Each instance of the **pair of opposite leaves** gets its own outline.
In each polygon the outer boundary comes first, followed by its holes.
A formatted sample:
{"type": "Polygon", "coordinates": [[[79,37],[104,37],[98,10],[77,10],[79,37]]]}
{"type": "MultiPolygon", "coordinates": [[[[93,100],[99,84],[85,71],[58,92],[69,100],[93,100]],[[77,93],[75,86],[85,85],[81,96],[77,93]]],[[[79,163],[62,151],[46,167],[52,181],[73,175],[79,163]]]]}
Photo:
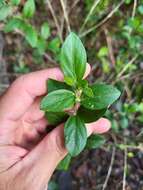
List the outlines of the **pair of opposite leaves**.
{"type": "Polygon", "coordinates": [[[67,120],[64,127],[65,143],[66,147],[68,150],[70,156],[76,156],[85,148],[88,141],[85,123],[87,123],[95,121],[105,114],[107,109],[113,102],[117,100],[120,95],[120,91],[114,87],[110,85],[102,84],[97,84],[89,85],[87,81],[82,79],[84,75],[86,68],[87,58],[85,49],[82,43],[76,34],[70,33],[66,39],[62,47],[61,54],[61,66],[64,76],[65,82],[59,82],[52,79],[48,80],[48,95],[44,97],[41,103],[41,109],[45,111],[47,118],[50,123],[55,125],[63,121],[63,119],[68,117],[67,110],[75,109],[74,108],[75,105],[80,103],[79,109],[71,116],[67,120]]]}

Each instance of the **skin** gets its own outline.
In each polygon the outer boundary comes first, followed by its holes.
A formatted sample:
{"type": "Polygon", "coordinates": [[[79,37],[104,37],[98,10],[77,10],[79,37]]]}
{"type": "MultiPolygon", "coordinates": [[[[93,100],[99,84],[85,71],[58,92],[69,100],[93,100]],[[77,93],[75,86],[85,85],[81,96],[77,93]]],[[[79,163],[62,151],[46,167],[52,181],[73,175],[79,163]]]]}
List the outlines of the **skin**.
{"type": "MultiPolygon", "coordinates": [[[[61,81],[63,80],[63,75],[61,71],[57,68],[52,68],[54,69],[49,69],[35,72],[28,74],[22,76],[15,81],[0,99],[0,190],[29,190],[33,189],[38,190],[43,190],[47,188],[47,183],[50,179],[55,169],[60,161],[64,158],[67,153],[67,151],[64,145],[64,139],[63,128],[64,124],[59,125],[48,134],[46,132],[46,128],[48,127],[48,123],[44,117],[44,113],[39,110],[39,106],[41,98],[47,92],[46,86],[46,82],[48,78],[55,79],[61,81]]],[[[107,119],[103,118],[95,122],[87,125],[87,129],[88,135],[95,133],[100,134],[106,132],[110,129],[110,123],[107,119]]],[[[88,64],[86,72],[85,77],[90,73],[90,67],[88,64]]]]}

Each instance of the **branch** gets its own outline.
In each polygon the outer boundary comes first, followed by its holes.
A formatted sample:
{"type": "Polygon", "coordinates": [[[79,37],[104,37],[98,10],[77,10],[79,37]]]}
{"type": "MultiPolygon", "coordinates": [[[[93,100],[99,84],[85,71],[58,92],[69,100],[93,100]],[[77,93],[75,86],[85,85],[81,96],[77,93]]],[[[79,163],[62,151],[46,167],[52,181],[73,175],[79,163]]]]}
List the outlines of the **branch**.
{"type": "Polygon", "coordinates": [[[102,190],[105,190],[107,186],[109,180],[112,170],[115,158],[116,149],[114,146],[113,149],[111,159],[110,165],[108,171],[105,181],[103,185],[103,186],[102,190]]]}
{"type": "Polygon", "coordinates": [[[120,72],[117,76],[117,79],[121,77],[127,70],[134,62],[137,58],[139,56],[137,55],[133,57],[125,66],[120,72]]]}
{"type": "Polygon", "coordinates": [[[113,67],[114,65],[115,67],[115,61],[116,63],[113,51],[112,42],[112,38],[111,38],[107,29],[108,28],[104,28],[104,31],[106,39],[109,52],[109,56],[113,67]]]}
{"type": "Polygon", "coordinates": [[[63,10],[65,20],[67,24],[68,31],[70,32],[71,30],[68,16],[68,13],[67,13],[65,5],[64,0],[60,0],[61,5],[63,10]]]}
{"type": "Polygon", "coordinates": [[[92,27],[86,31],[81,34],[80,33],[80,37],[83,37],[87,35],[93,31],[98,28],[110,19],[121,6],[123,5],[124,1],[125,0],[122,0],[108,15],[100,22],[96,25],[92,27]]]}
{"type": "Polygon", "coordinates": [[[95,0],[95,1],[90,10],[87,16],[84,21],[83,25],[81,27],[80,32],[81,34],[81,30],[82,32],[84,28],[90,17],[97,6],[100,2],[102,0],[95,0]]]}
{"type": "Polygon", "coordinates": [[[124,168],[123,181],[123,190],[126,190],[126,181],[127,167],[127,148],[125,148],[124,151],[124,168]]]}
{"type": "Polygon", "coordinates": [[[132,20],[135,16],[137,7],[137,0],[134,0],[133,10],[132,15],[132,20]]]}
{"type": "Polygon", "coordinates": [[[61,41],[62,43],[63,41],[63,40],[60,28],[58,21],[56,17],[56,15],[54,11],[51,3],[50,0],[46,0],[46,4],[47,3],[52,16],[53,16],[54,21],[57,28],[58,34],[61,41]]]}
{"type": "Polygon", "coordinates": [[[71,7],[70,11],[68,12],[70,13],[74,7],[78,4],[80,0],[75,0],[72,6],[71,7]]]}

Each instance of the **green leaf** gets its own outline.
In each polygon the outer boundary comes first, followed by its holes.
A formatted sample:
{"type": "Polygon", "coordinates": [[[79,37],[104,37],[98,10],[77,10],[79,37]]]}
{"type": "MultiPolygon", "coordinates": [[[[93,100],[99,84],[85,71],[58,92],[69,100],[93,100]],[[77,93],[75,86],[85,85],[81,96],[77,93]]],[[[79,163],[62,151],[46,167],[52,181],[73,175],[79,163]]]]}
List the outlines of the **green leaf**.
{"type": "Polygon", "coordinates": [[[66,39],[62,47],[61,54],[61,67],[63,71],[65,77],[67,77],[72,79],[72,81],[80,82],[82,79],[84,75],[86,68],[87,58],[85,49],[81,41],[77,35],[72,32],[71,32],[67,38],[66,39]]]}
{"type": "Polygon", "coordinates": [[[92,135],[88,138],[86,146],[87,149],[95,149],[100,147],[104,144],[105,144],[106,141],[104,137],[100,135],[92,135]]]}
{"type": "Polygon", "coordinates": [[[99,58],[100,57],[103,57],[108,56],[108,48],[106,46],[102,46],[104,47],[101,47],[98,53],[99,58]]]}
{"type": "Polygon", "coordinates": [[[54,91],[50,93],[42,99],[41,105],[41,109],[45,111],[57,112],[61,112],[65,110],[70,109],[74,106],[75,102],[75,95],[72,91],[66,90],[58,90],[54,91]]]}
{"type": "Polygon", "coordinates": [[[66,170],[64,171],[68,170],[71,160],[71,158],[72,158],[70,154],[68,154],[59,164],[57,168],[59,170],[66,170]]]}
{"type": "Polygon", "coordinates": [[[38,36],[37,32],[34,27],[25,23],[25,25],[23,25],[23,30],[25,34],[25,37],[27,41],[33,48],[37,46],[38,36]]]}
{"type": "Polygon", "coordinates": [[[35,1],[33,0],[27,0],[24,6],[23,13],[24,17],[29,18],[33,17],[33,16],[35,12],[35,1]]]}
{"type": "Polygon", "coordinates": [[[66,147],[68,151],[71,156],[77,156],[84,148],[86,144],[87,140],[87,133],[85,125],[83,121],[84,120],[82,120],[77,116],[71,116],[67,121],[65,124],[64,128],[64,132],[65,140],[66,147]]]}
{"type": "Polygon", "coordinates": [[[120,91],[114,87],[110,85],[102,84],[95,84],[91,86],[94,96],[95,97],[90,97],[84,96],[81,102],[81,103],[85,108],[93,110],[99,110],[105,108],[107,108],[109,106],[118,99],[120,95],[120,91]]]}
{"type": "Polygon", "coordinates": [[[43,24],[41,28],[41,37],[46,40],[47,39],[50,37],[50,28],[47,22],[43,23],[43,24]]]}
{"type": "Polygon", "coordinates": [[[133,0],[125,0],[125,4],[130,4],[132,1],[133,0]]]}
{"type": "Polygon", "coordinates": [[[142,15],[143,15],[143,5],[140,5],[138,8],[138,12],[142,15]]]}
{"type": "Polygon", "coordinates": [[[93,122],[97,120],[103,116],[104,116],[105,113],[107,109],[95,110],[90,110],[85,108],[81,106],[78,111],[77,114],[85,123],[89,123],[93,122]]]}
{"type": "Polygon", "coordinates": [[[56,54],[59,53],[60,49],[60,45],[61,45],[60,39],[56,37],[57,38],[52,39],[48,44],[48,49],[52,51],[52,52],[56,54]]]}
{"type": "Polygon", "coordinates": [[[11,0],[12,4],[17,6],[18,5],[20,4],[21,0],[11,0]]]}
{"type": "Polygon", "coordinates": [[[46,41],[42,38],[39,37],[37,42],[36,46],[40,55],[43,55],[45,53],[47,45],[46,41]]]}
{"type": "Polygon", "coordinates": [[[64,121],[65,119],[66,117],[67,119],[67,114],[63,112],[45,112],[45,116],[47,119],[49,124],[53,125],[57,125],[64,121]]]}
{"type": "Polygon", "coordinates": [[[4,32],[10,32],[16,29],[20,29],[21,30],[24,23],[24,21],[18,18],[14,18],[10,19],[7,23],[4,28],[4,32]]]}
{"type": "Polygon", "coordinates": [[[47,83],[48,93],[49,93],[56,90],[65,89],[70,90],[70,88],[66,83],[59,81],[57,81],[52,79],[48,79],[47,83]]]}
{"type": "Polygon", "coordinates": [[[1,21],[5,20],[8,16],[12,14],[12,7],[8,5],[3,5],[0,9],[0,21],[1,21]]]}
{"type": "Polygon", "coordinates": [[[37,32],[34,28],[34,27],[27,23],[23,20],[19,18],[14,18],[10,20],[6,25],[4,29],[5,32],[10,32],[16,29],[18,29],[22,31],[24,33],[25,37],[25,38],[29,44],[33,47],[36,47],[38,38],[38,36],[37,32]]]}
{"type": "Polygon", "coordinates": [[[94,95],[92,89],[90,87],[87,87],[83,88],[83,94],[89,97],[93,97],[94,95]]]}

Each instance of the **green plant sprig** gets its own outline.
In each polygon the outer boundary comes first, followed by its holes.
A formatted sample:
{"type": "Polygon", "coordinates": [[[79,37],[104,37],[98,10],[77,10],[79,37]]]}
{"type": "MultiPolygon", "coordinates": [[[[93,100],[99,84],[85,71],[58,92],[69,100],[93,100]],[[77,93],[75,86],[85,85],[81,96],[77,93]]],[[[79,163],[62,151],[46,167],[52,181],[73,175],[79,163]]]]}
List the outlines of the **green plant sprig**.
{"type": "Polygon", "coordinates": [[[68,151],[68,156],[60,163],[59,168],[62,169],[67,169],[72,157],[74,157],[81,153],[84,148],[96,148],[100,146],[105,142],[104,138],[98,135],[93,135],[88,138],[85,123],[93,122],[97,120],[104,115],[109,106],[118,99],[120,95],[120,91],[114,87],[103,83],[90,85],[87,80],[83,79],[86,69],[87,62],[87,58],[86,51],[80,39],[75,33],[71,32],[65,41],[62,47],[61,52],[61,68],[64,74],[64,82],[60,82],[52,79],[48,80],[47,86],[48,88],[48,95],[43,98],[41,102],[41,110],[44,111],[49,123],[53,125],[56,125],[64,121],[65,121],[64,131],[65,141],[65,145],[68,151]]]}

